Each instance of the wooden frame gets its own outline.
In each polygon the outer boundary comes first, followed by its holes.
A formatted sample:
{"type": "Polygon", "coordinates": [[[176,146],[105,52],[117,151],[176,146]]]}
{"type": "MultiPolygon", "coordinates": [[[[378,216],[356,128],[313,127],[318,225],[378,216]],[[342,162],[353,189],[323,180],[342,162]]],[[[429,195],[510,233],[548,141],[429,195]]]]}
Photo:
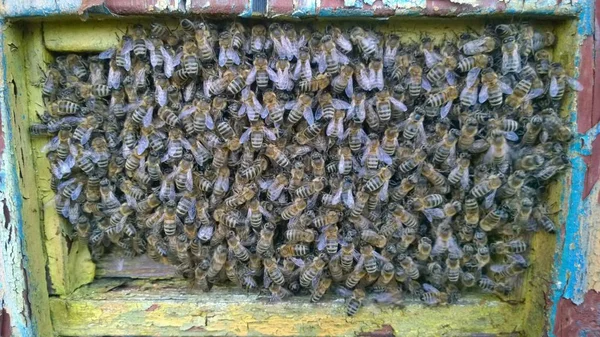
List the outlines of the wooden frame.
{"type": "MultiPolygon", "coordinates": [[[[5,22],[3,40],[3,71],[2,130],[13,131],[5,135],[3,156],[13,172],[3,186],[4,196],[13,195],[13,202],[5,198],[3,204],[16,219],[4,218],[8,230],[0,229],[0,239],[10,238],[11,230],[19,234],[18,240],[9,240],[9,254],[25,253],[27,257],[6,274],[14,278],[20,266],[27,269],[25,280],[16,279],[22,288],[10,289],[10,297],[4,284],[12,284],[3,279],[1,290],[10,301],[13,314],[20,304],[24,310],[22,331],[13,329],[19,335],[50,336],[52,327],[55,334],[68,336],[121,335],[184,335],[189,336],[227,334],[324,335],[349,335],[357,333],[390,332],[408,336],[432,336],[476,333],[540,335],[544,329],[546,293],[551,275],[555,238],[546,234],[535,235],[532,244],[534,267],[528,271],[522,292],[515,303],[503,302],[494,297],[468,296],[459,305],[442,308],[427,308],[417,303],[408,303],[405,309],[368,307],[351,320],[343,314],[341,301],[330,300],[314,306],[296,300],[277,304],[268,304],[252,295],[233,293],[223,289],[207,294],[182,290],[182,282],[173,280],[158,281],[150,280],[107,280],[93,281],[95,269],[86,248],[75,242],[72,246],[65,237],[67,226],[61,227],[51,204],[46,159],[38,152],[45,140],[30,139],[26,128],[40,109],[41,96],[38,84],[43,74],[37,65],[50,60],[49,50],[55,52],[104,50],[115,43],[113,31],[133,21],[95,21],[85,22],[48,20],[38,21],[5,22]],[[17,300],[15,295],[26,290],[27,298],[34,306],[17,300]]],[[[554,56],[565,64],[576,67],[577,40],[567,36],[578,36],[577,21],[572,17],[551,24],[561,40],[569,42],[559,44],[554,56]]],[[[565,206],[572,202],[571,179],[568,175],[561,186],[553,187],[550,199],[565,206]]],[[[427,28],[423,21],[401,22],[390,19],[389,26],[427,28]]],[[[562,114],[574,114],[576,103],[571,94],[562,114]]],[[[453,27],[462,25],[467,21],[438,21],[453,27]]],[[[3,253],[1,261],[5,269],[12,260],[3,253]]],[[[476,18],[467,22],[482,22],[476,18]]]]}

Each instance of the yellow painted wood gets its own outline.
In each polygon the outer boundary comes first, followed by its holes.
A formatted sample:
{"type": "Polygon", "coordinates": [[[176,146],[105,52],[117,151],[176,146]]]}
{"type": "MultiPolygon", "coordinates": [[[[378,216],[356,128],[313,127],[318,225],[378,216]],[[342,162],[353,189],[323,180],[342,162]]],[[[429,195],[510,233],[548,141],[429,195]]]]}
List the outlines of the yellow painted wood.
{"type": "MultiPolygon", "coordinates": [[[[22,196],[21,205],[22,232],[15,233],[23,243],[27,260],[28,270],[23,273],[29,288],[25,289],[26,293],[22,294],[29,303],[27,307],[37,322],[38,332],[43,336],[50,336],[52,329],[50,320],[45,270],[46,262],[42,240],[39,201],[38,191],[35,177],[36,173],[32,164],[32,152],[37,151],[30,142],[28,129],[29,124],[27,79],[25,75],[32,65],[25,62],[25,56],[29,47],[30,32],[22,25],[8,22],[3,28],[4,40],[3,51],[5,55],[7,73],[0,77],[1,81],[7,82],[0,85],[9,89],[4,94],[8,95],[11,117],[13,142],[16,148],[4,150],[13,152],[16,159],[19,187],[22,196]]],[[[8,291],[16,291],[16,289],[8,289],[8,291]]]]}
{"type": "Polygon", "coordinates": [[[463,300],[463,304],[444,307],[428,307],[418,304],[408,304],[404,309],[367,305],[354,317],[346,317],[343,300],[324,299],[323,303],[309,304],[306,297],[275,303],[271,303],[255,294],[249,294],[228,288],[216,288],[208,294],[191,290],[184,281],[163,281],[159,283],[146,283],[137,281],[126,285],[114,284],[119,288],[111,289],[101,283],[84,287],[66,298],[51,298],[52,317],[58,334],[66,336],[120,335],[159,336],[271,335],[280,336],[351,336],[363,332],[370,332],[390,326],[398,336],[434,336],[479,333],[504,333],[521,330],[521,307],[482,298],[478,296],[470,296],[463,300]]]}
{"type": "MultiPolygon", "coordinates": [[[[526,274],[520,294],[509,299],[513,304],[494,298],[483,298],[478,295],[468,296],[462,305],[439,308],[428,308],[418,304],[410,304],[403,310],[369,306],[352,319],[344,316],[341,301],[331,301],[315,306],[296,301],[273,304],[257,301],[256,295],[234,294],[222,290],[206,294],[191,294],[179,288],[181,284],[162,281],[158,284],[142,286],[139,282],[123,290],[108,292],[99,292],[103,287],[97,282],[70,295],[50,300],[52,318],[57,332],[64,336],[117,335],[125,334],[166,336],[185,335],[191,336],[224,334],[247,335],[265,334],[288,335],[353,335],[358,332],[372,331],[389,324],[401,336],[439,336],[444,334],[473,333],[510,333],[518,330],[529,336],[540,336],[544,328],[546,297],[554,256],[555,236],[541,233],[535,236],[531,243],[531,267],[526,274]]],[[[148,19],[129,19],[116,21],[56,21],[44,23],[43,40],[48,50],[61,52],[84,51],[102,51],[115,45],[118,35],[134,22],[149,23],[148,19]]],[[[380,23],[368,22],[384,30],[399,33],[404,42],[419,40],[421,30],[441,43],[445,37],[468,28],[478,30],[483,27],[484,21],[461,19],[445,20],[391,19],[380,23]]],[[[537,27],[554,29],[560,42],[554,53],[556,59],[567,65],[573,65],[574,39],[570,38],[574,31],[574,21],[533,23],[537,27]]],[[[549,203],[557,202],[569,187],[569,177],[564,185],[558,184],[550,190],[549,203]]],[[[68,266],[60,267],[62,262],[57,264],[53,279],[67,273],[68,266]]],[[[56,219],[46,221],[47,229],[58,231],[58,223],[56,219]]],[[[317,27],[327,25],[326,21],[315,21],[317,27]]],[[[566,106],[575,104],[572,93],[566,106]]],[[[70,259],[71,266],[78,264],[76,259],[70,259]]],[[[175,28],[176,20],[168,25],[175,28]]],[[[561,111],[567,115],[568,108],[561,111]]],[[[562,199],[563,205],[569,201],[562,199]]],[[[344,26],[350,24],[340,21],[344,26]]]]}
{"type": "MultiPolygon", "coordinates": [[[[71,235],[72,230],[67,222],[56,213],[54,202],[54,194],[50,188],[51,175],[48,161],[45,156],[40,150],[50,139],[49,137],[31,137],[31,145],[34,150],[31,154],[35,171],[35,177],[38,188],[38,195],[39,207],[44,210],[42,215],[44,240],[47,258],[47,267],[51,282],[51,288],[55,294],[66,294],[82,285],[93,281],[95,268],[91,260],[87,246],[74,243],[69,251],[67,240],[67,234],[71,235]]],[[[28,95],[27,113],[30,121],[37,121],[37,114],[44,112],[44,105],[40,88],[45,76],[42,69],[53,60],[52,56],[43,46],[42,24],[29,24],[26,29],[27,37],[27,52],[25,56],[27,66],[26,73],[27,79],[25,91],[28,95]]]]}

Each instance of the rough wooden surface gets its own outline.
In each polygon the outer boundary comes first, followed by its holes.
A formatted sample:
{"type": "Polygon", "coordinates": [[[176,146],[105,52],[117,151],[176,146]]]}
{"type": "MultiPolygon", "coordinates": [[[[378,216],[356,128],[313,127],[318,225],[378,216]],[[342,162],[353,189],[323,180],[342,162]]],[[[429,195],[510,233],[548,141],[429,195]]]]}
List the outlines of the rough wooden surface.
{"type": "Polygon", "coordinates": [[[109,277],[149,278],[157,279],[158,278],[170,278],[174,277],[176,271],[174,266],[162,264],[154,261],[146,255],[139,256],[132,258],[125,258],[111,254],[104,257],[96,264],[96,278],[109,277]]]}
{"type": "Polygon", "coordinates": [[[30,158],[32,149],[29,140],[28,98],[25,74],[29,65],[25,62],[25,52],[28,43],[23,26],[2,21],[0,40],[2,59],[0,70],[0,108],[3,144],[0,148],[0,207],[2,211],[0,218],[0,295],[5,318],[9,320],[12,336],[51,336],[51,328],[48,303],[48,293],[45,280],[45,261],[40,226],[40,214],[35,174],[30,158]]]}
{"type": "Polygon", "coordinates": [[[107,282],[86,286],[67,297],[51,299],[52,317],[56,331],[63,336],[123,335],[150,336],[214,336],[227,335],[322,336],[353,336],[359,333],[368,333],[389,325],[398,336],[418,336],[469,335],[473,333],[485,333],[492,334],[522,331],[522,306],[509,304],[478,296],[465,298],[460,305],[433,308],[409,302],[404,309],[366,305],[355,317],[346,317],[343,300],[324,299],[323,303],[313,304],[307,303],[307,298],[295,298],[289,301],[270,303],[267,298],[237,290],[217,288],[207,294],[187,288],[186,281],[136,282],[107,282]]]}

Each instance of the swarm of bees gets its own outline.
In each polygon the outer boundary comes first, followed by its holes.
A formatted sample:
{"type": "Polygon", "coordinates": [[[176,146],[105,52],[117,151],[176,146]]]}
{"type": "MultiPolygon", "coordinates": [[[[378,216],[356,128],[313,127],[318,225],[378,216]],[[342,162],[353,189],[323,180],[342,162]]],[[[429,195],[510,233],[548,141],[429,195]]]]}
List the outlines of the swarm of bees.
{"type": "Polygon", "coordinates": [[[119,46],[96,55],[62,55],[48,68],[42,90],[46,105],[41,124],[31,125],[32,135],[54,136],[44,149],[50,163],[57,212],[72,224],[79,239],[87,241],[95,260],[110,251],[130,256],[145,254],[157,261],[176,266],[178,273],[206,292],[215,284],[230,282],[244,288],[266,292],[274,301],[296,294],[308,294],[314,303],[329,291],[347,297],[347,314],[354,315],[366,300],[396,305],[404,292],[431,306],[455,302],[461,292],[473,288],[506,296],[529,265],[526,259],[528,233],[540,228],[550,233],[557,230],[541,197],[545,187],[569,167],[566,147],[572,137],[571,128],[557,113],[567,87],[581,91],[581,85],[567,75],[562,65],[552,61],[551,47],[556,43],[553,33],[537,31],[529,23],[490,25],[480,34],[471,31],[439,42],[423,34],[420,42],[402,42],[400,36],[355,27],[346,31],[332,25],[319,32],[286,23],[246,26],[238,22],[220,25],[184,19],[174,31],[162,24],[138,25],[120,38],[119,46]]]}

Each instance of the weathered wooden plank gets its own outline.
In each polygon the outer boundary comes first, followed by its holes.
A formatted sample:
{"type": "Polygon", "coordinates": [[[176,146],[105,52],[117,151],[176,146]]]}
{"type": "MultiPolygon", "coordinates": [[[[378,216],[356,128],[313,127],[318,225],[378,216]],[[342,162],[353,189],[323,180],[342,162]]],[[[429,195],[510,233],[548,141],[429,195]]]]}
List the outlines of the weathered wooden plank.
{"type": "Polygon", "coordinates": [[[174,277],[176,271],[174,266],[162,264],[154,261],[145,255],[139,256],[132,258],[126,258],[112,254],[103,257],[96,265],[96,277],[119,277],[142,278],[170,278],[174,277]]]}
{"type": "Polygon", "coordinates": [[[45,261],[40,225],[40,217],[34,171],[30,161],[32,151],[28,133],[28,124],[26,78],[26,65],[24,58],[27,47],[23,26],[16,24],[7,24],[3,20],[0,38],[0,52],[2,56],[0,71],[0,108],[3,145],[0,149],[0,206],[2,213],[0,220],[0,291],[6,318],[9,319],[11,333],[15,336],[48,336],[52,334],[49,312],[47,287],[45,280],[45,261]]]}
{"type": "Polygon", "coordinates": [[[164,281],[153,283],[135,281],[106,291],[106,286],[99,291],[94,285],[84,287],[68,297],[51,299],[52,317],[58,334],[66,336],[120,335],[161,336],[273,335],[278,336],[354,336],[359,333],[367,333],[384,328],[391,329],[399,336],[417,336],[468,335],[474,333],[488,333],[492,334],[516,332],[522,329],[522,307],[478,297],[466,297],[460,305],[433,308],[409,302],[404,309],[370,305],[364,306],[355,317],[346,317],[343,300],[325,299],[322,303],[309,304],[306,297],[271,303],[265,297],[227,288],[216,288],[207,294],[186,288],[186,282],[164,281]]]}

